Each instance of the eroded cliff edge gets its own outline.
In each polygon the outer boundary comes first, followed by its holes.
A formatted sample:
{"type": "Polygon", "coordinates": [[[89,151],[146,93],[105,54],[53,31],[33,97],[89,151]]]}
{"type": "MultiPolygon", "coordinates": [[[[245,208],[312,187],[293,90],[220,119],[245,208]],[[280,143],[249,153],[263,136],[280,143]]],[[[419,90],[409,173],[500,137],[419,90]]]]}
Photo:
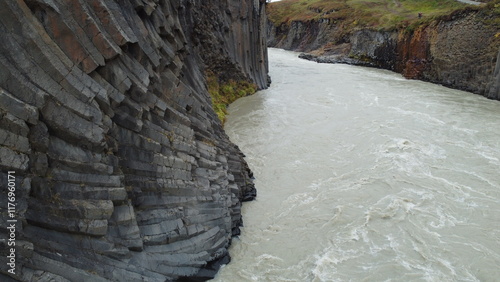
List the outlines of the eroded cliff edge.
{"type": "MultiPolygon", "coordinates": [[[[500,63],[497,58],[500,54],[500,37],[498,21],[500,5],[492,3],[484,6],[461,9],[447,15],[426,21],[419,25],[410,25],[404,22],[390,30],[382,30],[374,28],[347,27],[346,21],[355,21],[355,18],[334,20],[327,18],[321,18],[304,21],[292,21],[275,25],[271,21],[268,25],[268,46],[303,52],[302,58],[324,63],[344,63],[377,67],[391,70],[401,73],[407,78],[418,79],[480,94],[489,98],[500,100],[500,63]]],[[[317,11],[329,16],[336,11],[317,11]]]]}
{"type": "Polygon", "coordinates": [[[42,0],[1,0],[0,16],[0,167],[1,197],[0,277],[11,277],[25,281],[51,280],[60,281],[167,281],[187,277],[205,279],[214,275],[219,263],[228,261],[227,249],[233,235],[239,234],[241,202],[256,196],[250,172],[239,149],[230,142],[212,108],[205,80],[205,70],[210,70],[221,79],[247,80],[264,89],[268,84],[265,40],[264,1],[254,0],[235,1],[197,0],[80,0],[76,1],[42,0]],[[10,215],[7,208],[8,171],[15,177],[15,271],[8,272],[9,239],[6,227],[10,215]]]}

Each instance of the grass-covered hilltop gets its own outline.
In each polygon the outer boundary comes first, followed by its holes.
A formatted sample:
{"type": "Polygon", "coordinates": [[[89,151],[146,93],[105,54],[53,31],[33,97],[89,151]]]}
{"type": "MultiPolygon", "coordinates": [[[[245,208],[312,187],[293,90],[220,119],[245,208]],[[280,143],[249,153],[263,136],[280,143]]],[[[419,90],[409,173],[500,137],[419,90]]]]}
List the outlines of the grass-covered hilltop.
{"type": "Polygon", "coordinates": [[[378,67],[397,71],[408,77],[434,82],[484,95],[491,98],[499,99],[500,67],[497,62],[500,46],[500,0],[469,1],[443,0],[285,0],[267,4],[268,26],[268,46],[297,51],[308,52],[300,57],[320,62],[357,64],[378,67]]]}
{"type": "Polygon", "coordinates": [[[485,16],[496,17],[496,19],[491,19],[490,23],[500,27],[500,0],[490,0],[476,1],[477,5],[473,5],[454,0],[283,0],[268,4],[267,11],[269,20],[275,25],[288,24],[294,21],[324,20],[334,23],[341,23],[346,29],[353,29],[361,27],[367,27],[384,30],[391,30],[405,28],[411,25],[421,24],[458,12],[465,10],[483,10],[485,16]]]}
{"type": "Polygon", "coordinates": [[[338,22],[342,22],[345,27],[353,28],[358,27],[371,27],[381,29],[395,29],[412,23],[421,22],[432,17],[448,14],[458,9],[462,9],[470,5],[453,0],[285,0],[268,5],[268,11],[269,19],[275,24],[289,23],[292,21],[298,21],[319,20],[324,19],[334,23],[338,22]],[[419,19],[419,13],[423,15],[419,19]]]}

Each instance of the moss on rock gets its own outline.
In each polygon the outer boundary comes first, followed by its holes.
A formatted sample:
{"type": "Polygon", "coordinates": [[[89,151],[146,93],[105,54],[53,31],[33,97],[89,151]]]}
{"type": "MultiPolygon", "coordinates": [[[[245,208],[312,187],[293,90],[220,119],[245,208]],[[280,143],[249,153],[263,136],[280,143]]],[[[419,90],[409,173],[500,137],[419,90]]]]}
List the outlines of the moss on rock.
{"type": "Polygon", "coordinates": [[[212,105],[216,113],[222,124],[224,124],[227,113],[227,106],[239,98],[247,96],[252,94],[257,91],[257,85],[248,81],[244,80],[238,80],[230,79],[227,81],[221,81],[218,75],[211,71],[206,71],[205,74],[207,82],[208,88],[212,101],[212,105]]]}

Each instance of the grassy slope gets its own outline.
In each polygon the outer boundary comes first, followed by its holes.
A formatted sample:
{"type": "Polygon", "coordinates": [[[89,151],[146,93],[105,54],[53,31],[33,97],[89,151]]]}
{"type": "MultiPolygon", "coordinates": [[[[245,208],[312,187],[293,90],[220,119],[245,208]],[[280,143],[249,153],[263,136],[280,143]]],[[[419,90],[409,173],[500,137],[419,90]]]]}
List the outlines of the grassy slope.
{"type": "Polygon", "coordinates": [[[227,106],[239,98],[247,96],[253,94],[257,91],[257,86],[247,81],[241,81],[231,80],[224,82],[219,80],[218,76],[214,72],[208,71],[204,74],[207,80],[208,88],[212,101],[213,108],[220,120],[223,125],[227,114],[227,106]]]}
{"type": "Polygon", "coordinates": [[[485,19],[485,23],[489,25],[493,26],[498,29],[499,29],[499,31],[496,36],[500,38],[500,0],[491,0],[485,8],[484,6],[483,12],[482,10],[485,19]]]}
{"type": "Polygon", "coordinates": [[[272,3],[268,5],[267,9],[270,20],[276,25],[297,20],[303,21],[323,19],[329,19],[334,22],[342,21],[346,28],[367,27],[371,27],[375,29],[392,30],[418,23],[440,16],[448,14],[455,10],[470,6],[454,0],[283,0],[283,1],[272,3]],[[421,13],[425,16],[420,20],[417,13],[421,13]]]}

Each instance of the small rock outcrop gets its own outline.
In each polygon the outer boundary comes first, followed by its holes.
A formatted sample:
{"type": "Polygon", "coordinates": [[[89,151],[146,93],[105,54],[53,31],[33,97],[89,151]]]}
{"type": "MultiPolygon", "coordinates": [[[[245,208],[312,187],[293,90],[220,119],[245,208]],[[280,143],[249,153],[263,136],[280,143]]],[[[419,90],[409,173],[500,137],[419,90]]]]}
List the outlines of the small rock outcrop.
{"type": "Polygon", "coordinates": [[[164,281],[183,279],[207,279],[213,276],[221,264],[229,261],[227,249],[242,223],[240,209],[242,201],[254,199],[256,193],[251,178],[251,173],[238,148],[230,142],[213,110],[205,81],[205,71],[209,70],[223,79],[246,80],[264,89],[268,83],[265,38],[265,1],[160,0],[1,0],[0,19],[0,212],[0,246],[1,280],[48,281],[164,281]]]}

